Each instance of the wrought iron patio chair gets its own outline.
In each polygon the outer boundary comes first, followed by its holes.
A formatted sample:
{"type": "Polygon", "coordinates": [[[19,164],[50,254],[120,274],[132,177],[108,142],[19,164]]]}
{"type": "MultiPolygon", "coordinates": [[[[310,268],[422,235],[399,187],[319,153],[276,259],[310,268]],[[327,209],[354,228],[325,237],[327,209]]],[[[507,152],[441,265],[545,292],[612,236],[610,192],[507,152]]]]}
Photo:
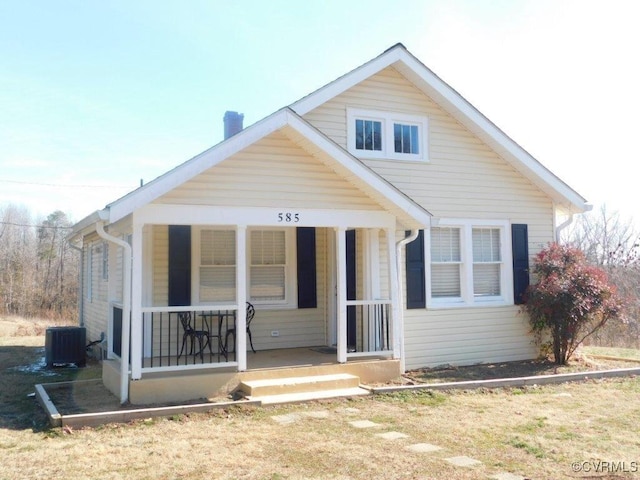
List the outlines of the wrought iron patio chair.
{"type": "MultiPolygon", "coordinates": [[[[252,336],[250,328],[253,319],[255,315],[255,310],[254,306],[250,303],[246,301],[246,331],[248,335],[252,352],[256,353],[255,349],[252,342],[252,336]]],[[[228,345],[228,340],[230,335],[233,335],[233,342],[230,346],[235,347],[235,340],[236,330],[235,326],[227,330],[225,337],[224,348],[226,352],[229,352],[228,345]]]]}
{"type": "Polygon", "coordinates": [[[185,348],[188,340],[190,343],[189,355],[194,355],[194,348],[197,340],[198,346],[198,353],[202,361],[203,359],[203,353],[207,345],[211,351],[210,334],[209,330],[203,329],[196,329],[193,327],[191,322],[192,318],[191,312],[179,312],[178,315],[184,331],[182,344],[178,359],[185,353],[185,348]]]}

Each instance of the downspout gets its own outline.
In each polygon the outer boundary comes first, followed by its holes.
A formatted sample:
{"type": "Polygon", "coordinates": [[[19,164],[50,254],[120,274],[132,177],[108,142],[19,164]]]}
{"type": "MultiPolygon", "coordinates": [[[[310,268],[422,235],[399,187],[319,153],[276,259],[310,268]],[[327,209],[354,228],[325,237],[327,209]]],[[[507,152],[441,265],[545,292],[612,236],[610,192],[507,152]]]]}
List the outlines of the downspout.
{"type": "Polygon", "coordinates": [[[123,261],[124,265],[123,307],[121,355],[120,388],[120,400],[123,405],[128,399],[129,363],[130,334],[131,324],[131,270],[132,250],[130,245],[125,241],[106,233],[104,229],[104,219],[101,211],[101,221],[96,222],[96,231],[100,237],[109,242],[116,244],[124,249],[123,261]]]}
{"type": "Polygon", "coordinates": [[[557,243],[560,243],[560,235],[562,231],[566,228],[572,223],[574,218],[574,214],[570,214],[567,220],[566,220],[562,223],[556,227],[555,235],[555,239],[557,243]]]}
{"type": "Polygon", "coordinates": [[[402,248],[407,244],[415,240],[419,235],[419,229],[413,229],[408,237],[406,237],[396,243],[396,267],[397,275],[398,295],[399,307],[397,311],[399,312],[397,321],[398,323],[398,333],[400,337],[400,365],[401,373],[405,373],[405,352],[404,329],[404,306],[402,274],[402,248]]]}
{"type": "Polygon", "coordinates": [[[70,247],[76,251],[80,252],[80,271],[78,289],[78,301],[79,305],[78,314],[78,322],[79,326],[83,327],[84,325],[84,264],[84,253],[83,248],[78,247],[71,242],[68,242],[70,247]]]}

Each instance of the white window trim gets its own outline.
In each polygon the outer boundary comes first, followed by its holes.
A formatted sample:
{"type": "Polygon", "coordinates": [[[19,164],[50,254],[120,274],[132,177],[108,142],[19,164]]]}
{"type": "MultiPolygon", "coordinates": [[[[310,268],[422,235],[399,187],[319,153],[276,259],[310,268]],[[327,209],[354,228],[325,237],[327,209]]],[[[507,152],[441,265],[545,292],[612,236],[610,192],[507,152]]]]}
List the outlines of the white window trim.
{"type": "Polygon", "coordinates": [[[440,308],[479,307],[488,306],[500,306],[513,305],[513,279],[511,235],[510,222],[503,220],[449,219],[434,219],[432,227],[445,227],[460,228],[461,254],[461,296],[452,298],[431,298],[431,230],[425,230],[425,270],[427,290],[427,308],[435,309],[440,308]],[[501,295],[497,296],[474,297],[473,290],[473,255],[472,228],[497,228],[500,232],[500,237],[502,265],[500,279],[500,287],[501,295]]]}
{"type": "Polygon", "coordinates": [[[397,160],[427,162],[429,161],[428,120],[427,116],[421,116],[383,111],[367,110],[347,107],[347,150],[353,155],[360,158],[383,159],[392,159],[397,160]],[[355,123],[356,119],[380,121],[382,124],[382,151],[368,150],[359,150],[355,148],[355,123]],[[419,154],[396,153],[394,150],[394,123],[417,125],[419,128],[419,154]]]}
{"type": "MultiPolygon", "coordinates": [[[[273,309],[297,309],[297,258],[295,228],[265,227],[247,228],[246,243],[246,272],[245,270],[247,288],[246,297],[248,301],[264,310],[273,309]],[[285,299],[281,301],[259,301],[250,299],[250,285],[251,251],[250,247],[251,231],[259,230],[285,231],[286,259],[286,272],[285,299]]],[[[211,305],[211,302],[204,302],[199,299],[201,242],[201,230],[212,230],[225,231],[232,230],[236,231],[236,243],[237,241],[237,230],[220,226],[197,226],[192,229],[192,256],[191,260],[192,268],[191,278],[192,284],[192,305],[211,305]]],[[[238,273],[236,264],[236,275],[238,273]]]]}

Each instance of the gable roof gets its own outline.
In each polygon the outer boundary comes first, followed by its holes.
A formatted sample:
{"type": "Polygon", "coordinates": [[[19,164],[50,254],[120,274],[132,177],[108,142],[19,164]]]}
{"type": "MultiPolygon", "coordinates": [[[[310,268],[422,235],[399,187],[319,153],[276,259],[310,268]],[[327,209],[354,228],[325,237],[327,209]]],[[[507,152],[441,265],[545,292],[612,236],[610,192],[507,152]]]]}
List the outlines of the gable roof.
{"type": "MultiPolygon", "coordinates": [[[[187,181],[275,131],[280,130],[293,141],[320,161],[327,165],[350,183],[373,199],[408,227],[415,228],[423,228],[429,224],[431,214],[357,159],[347,152],[289,108],[286,107],[239,132],[235,135],[178,166],[154,180],[108,205],[103,212],[102,217],[107,218],[109,223],[114,223],[130,214],[135,210],[151,202],[187,181]]],[[[90,216],[77,224],[78,227],[87,223],[90,216]]],[[[80,229],[74,229],[74,236],[80,229]]]]}
{"type": "Polygon", "coordinates": [[[398,43],[375,58],[292,104],[290,108],[302,116],[359,83],[386,68],[392,66],[420,90],[434,101],[515,168],[519,172],[544,192],[560,207],[568,213],[583,213],[591,208],[585,199],[544,166],[482,114],[458,93],[409,52],[402,44],[398,43]]]}

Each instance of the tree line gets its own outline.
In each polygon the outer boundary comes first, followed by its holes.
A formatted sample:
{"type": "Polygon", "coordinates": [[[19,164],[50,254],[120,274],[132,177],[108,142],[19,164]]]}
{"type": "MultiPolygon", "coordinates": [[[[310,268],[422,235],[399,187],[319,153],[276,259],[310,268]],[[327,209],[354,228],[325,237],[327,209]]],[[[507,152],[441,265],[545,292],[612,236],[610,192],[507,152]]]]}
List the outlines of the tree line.
{"type": "Polygon", "coordinates": [[[67,320],[71,323],[77,319],[77,306],[80,257],[79,252],[71,248],[66,239],[72,223],[64,212],[55,211],[43,219],[36,219],[27,208],[10,204],[0,208],[0,314],[67,320]]]}

